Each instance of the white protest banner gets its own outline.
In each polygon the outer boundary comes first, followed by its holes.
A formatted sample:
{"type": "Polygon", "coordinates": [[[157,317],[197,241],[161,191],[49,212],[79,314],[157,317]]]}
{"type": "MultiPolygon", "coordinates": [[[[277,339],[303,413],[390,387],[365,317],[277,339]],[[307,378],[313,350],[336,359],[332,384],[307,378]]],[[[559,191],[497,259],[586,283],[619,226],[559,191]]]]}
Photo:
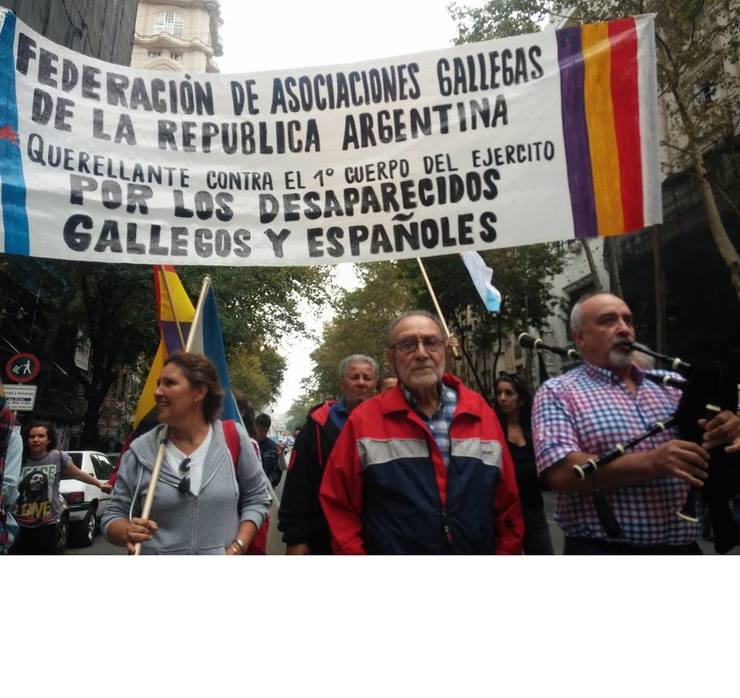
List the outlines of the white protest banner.
{"type": "Polygon", "coordinates": [[[239,265],[303,265],[416,257],[627,232],[661,221],[653,17],[631,18],[357,64],[246,75],[188,74],[130,69],[102,62],[54,45],[21,23],[12,13],[0,10],[0,175],[1,195],[0,251],[20,255],[116,263],[239,265]]]}

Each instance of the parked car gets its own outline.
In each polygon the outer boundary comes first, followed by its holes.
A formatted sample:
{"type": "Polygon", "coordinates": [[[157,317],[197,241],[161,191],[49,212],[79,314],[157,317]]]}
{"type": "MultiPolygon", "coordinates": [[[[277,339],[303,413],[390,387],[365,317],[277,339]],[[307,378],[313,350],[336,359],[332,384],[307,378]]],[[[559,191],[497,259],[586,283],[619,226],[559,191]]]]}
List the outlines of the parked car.
{"type": "Polygon", "coordinates": [[[60,492],[59,499],[60,517],[57,526],[57,533],[55,541],[54,549],[47,551],[51,554],[63,555],[65,553],[69,538],[69,519],[70,515],[68,506],[60,492]]]}
{"type": "MultiPolygon", "coordinates": [[[[69,543],[84,548],[93,544],[100,518],[105,511],[110,495],[93,486],[70,477],[63,473],[60,484],[60,491],[66,502],[69,509],[69,543]]],[[[92,475],[102,482],[108,481],[114,467],[104,453],[93,451],[69,451],[68,454],[77,467],[92,475]]]]}

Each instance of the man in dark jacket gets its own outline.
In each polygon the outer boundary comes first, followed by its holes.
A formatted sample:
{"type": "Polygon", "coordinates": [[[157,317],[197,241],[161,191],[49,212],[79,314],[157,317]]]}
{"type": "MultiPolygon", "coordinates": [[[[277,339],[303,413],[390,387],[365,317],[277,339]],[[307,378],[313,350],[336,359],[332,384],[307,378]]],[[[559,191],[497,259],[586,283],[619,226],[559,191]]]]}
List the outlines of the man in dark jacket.
{"type": "Polygon", "coordinates": [[[311,410],[297,438],[292,452],[279,512],[279,529],[282,533],[288,554],[328,554],[332,552],[329,532],[318,498],[319,488],[325,465],[332,449],[351,411],[362,402],[373,396],[378,375],[378,366],[374,359],[364,355],[356,354],[344,357],[339,366],[340,389],[343,397],[338,401],[329,400],[311,410]]]}

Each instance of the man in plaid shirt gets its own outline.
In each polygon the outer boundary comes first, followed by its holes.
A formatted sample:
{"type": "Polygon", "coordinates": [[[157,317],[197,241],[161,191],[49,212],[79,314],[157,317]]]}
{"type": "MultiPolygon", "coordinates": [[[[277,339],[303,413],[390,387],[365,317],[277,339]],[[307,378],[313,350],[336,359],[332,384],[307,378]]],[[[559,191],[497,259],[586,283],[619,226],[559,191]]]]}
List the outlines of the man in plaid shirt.
{"type": "Polygon", "coordinates": [[[581,482],[574,474],[573,467],[612,450],[617,445],[638,436],[657,421],[665,421],[676,409],[681,393],[645,380],[643,371],[633,364],[628,343],[635,340],[632,312],[620,298],[603,292],[579,300],[573,309],[570,324],[573,338],[581,353],[583,364],[569,373],[546,382],[537,393],[534,404],[533,427],[538,472],[558,495],[556,520],[566,533],[565,554],[656,554],[701,553],[696,541],[700,525],[681,520],[676,513],[684,505],[690,486],[701,486],[707,475],[709,449],[730,442],[729,451],[740,450],[740,417],[726,410],[706,424],[703,445],[679,439],[675,428],[651,437],[581,482]],[[603,510],[612,510],[622,534],[610,530],[603,510]]]}

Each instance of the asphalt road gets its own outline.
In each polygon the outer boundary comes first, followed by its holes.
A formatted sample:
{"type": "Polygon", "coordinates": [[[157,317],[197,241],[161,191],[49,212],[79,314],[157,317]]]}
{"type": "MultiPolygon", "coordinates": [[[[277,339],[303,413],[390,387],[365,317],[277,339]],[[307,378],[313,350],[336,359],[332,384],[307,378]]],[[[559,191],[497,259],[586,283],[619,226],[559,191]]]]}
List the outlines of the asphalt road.
{"type": "MultiPolygon", "coordinates": [[[[126,554],[126,550],[112,545],[103,539],[103,535],[98,535],[90,548],[67,548],[67,555],[109,555],[126,554]]],[[[562,531],[553,521],[555,494],[547,492],[544,496],[546,517],[549,525],[551,538],[555,554],[562,554],[564,538],[562,531]]],[[[279,535],[270,535],[268,542],[268,548],[269,554],[279,554],[283,553],[283,547],[279,540],[279,535]]],[[[699,544],[705,554],[711,555],[715,553],[711,542],[700,539],[699,544]]],[[[740,545],[729,554],[740,555],[740,545]]],[[[278,498],[282,493],[282,486],[284,477],[278,487],[278,498]]]]}

